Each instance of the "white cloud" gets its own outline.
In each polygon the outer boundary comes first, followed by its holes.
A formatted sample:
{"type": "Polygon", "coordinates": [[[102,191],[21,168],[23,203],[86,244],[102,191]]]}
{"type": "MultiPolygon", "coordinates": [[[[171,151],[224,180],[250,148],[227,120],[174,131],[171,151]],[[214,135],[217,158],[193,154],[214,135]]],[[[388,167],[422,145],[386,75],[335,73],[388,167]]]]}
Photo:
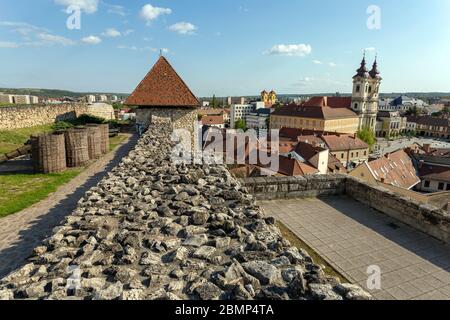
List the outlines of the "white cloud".
{"type": "Polygon", "coordinates": [[[180,33],[178,34],[189,35],[194,34],[195,32],[198,28],[194,25],[192,23],[184,22],[180,22],[170,26],[169,29],[170,31],[180,33]]]}
{"type": "Polygon", "coordinates": [[[12,46],[19,47],[26,46],[31,47],[35,47],[52,45],[56,44],[65,46],[74,45],[77,43],[70,39],[60,36],[51,33],[49,30],[32,25],[28,23],[20,22],[0,21],[0,28],[6,28],[20,35],[22,41],[10,42],[8,44],[4,43],[3,45],[4,47],[14,45],[12,46]]]}
{"type": "Polygon", "coordinates": [[[337,65],[337,64],[333,62],[329,62],[328,65],[331,67],[336,67],[337,65]]]}
{"type": "Polygon", "coordinates": [[[123,34],[117,30],[113,28],[110,28],[106,30],[103,34],[103,36],[112,38],[119,37],[123,34]]]}
{"type": "Polygon", "coordinates": [[[117,46],[118,49],[127,50],[138,51],[142,51],[159,52],[161,49],[162,53],[167,53],[170,51],[167,48],[159,49],[152,47],[148,46],[144,47],[130,46],[121,45],[117,46]]]}
{"type": "Polygon", "coordinates": [[[6,42],[0,41],[0,48],[18,48],[19,46],[19,44],[14,42],[6,42]]]}
{"type": "Polygon", "coordinates": [[[318,60],[313,60],[313,63],[318,65],[322,65],[324,63],[322,61],[318,60]]]}
{"type": "Polygon", "coordinates": [[[282,44],[280,45],[276,45],[274,46],[270,49],[269,54],[273,55],[294,56],[298,56],[302,57],[307,55],[311,53],[312,51],[312,47],[308,44],[294,44],[286,45],[282,44]]]}
{"type": "Polygon", "coordinates": [[[81,39],[82,42],[87,44],[94,45],[100,44],[102,42],[101,38],[92,35],[81,39]]]}
{"type": "Polygon", "coordinates": [[[369,47],[364,50],[367,52],[375,52],[376,50],[376,48],[374,47],[369,47]]]}
{"type": "Polygon", "coordinates": [[[122,34],[125,36],[127,36],[136,31],[132,29],[127,29],[129,30],[125,30],[122,34]]]}
{"type": "Polygon", "coordinates": [[[37,38],[42,41],[43,44],[59,44],[65,46],[73,45],[76,43],[73,40],[60,36],[47,33],[41,33],[37,35],[37,38]]]}
{"type": "Polygon", "coordinates": [[[66,8],[70,6],[77,6],[82,10],[89,14],[95,13],[96,12],[98,8],[99,0],[55,0],[55,3],[62,6],[66,7],[66,8]]]}
{"type": "Polygon", "coordinates": [[[168,15],[172,13],[172,9],[168,8],[155,7],[150,4],[147,4],[143,6],[141,10],[140,15],[143,19],[147,21],[147,24],[149,24],[160,16],[163,15],[168,15]]]}
{"type": "Polygon", "coordinates": [[[107,12],[111,14],[115,14],[121,16],[125,16],[128,14],[126,8],[120,5],[112,5],[104,3],[109,7],[107,11],[107,12]]]}

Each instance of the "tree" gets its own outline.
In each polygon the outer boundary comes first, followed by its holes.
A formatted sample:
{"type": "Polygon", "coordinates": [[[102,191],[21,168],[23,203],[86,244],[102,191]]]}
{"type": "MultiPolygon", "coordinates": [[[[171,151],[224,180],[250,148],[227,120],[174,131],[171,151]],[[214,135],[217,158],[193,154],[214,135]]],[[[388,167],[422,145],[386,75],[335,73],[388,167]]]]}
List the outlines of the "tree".
{"type": "Polygon", "coordinates": [[[366,143],[372,148],[375,144],[376,142],[375,133],[370,128],[366,127],[363,127],[357,134],[358,138],[365,142],[366,143]]]}
{"type": "Polygon", "coordinates": [[[215,95],[213,95],[213,98],[211,103],[211,107],[215,109],[216,109],[218,105],[217,104],[217,100],[215,95]]]}
{"type": "Polygon", "coordinates": [[[247,127],[246,128],[246,124],[245,120],[241,119],[235,122],[235,129],[240,129],[245,131],[247,127]]]}

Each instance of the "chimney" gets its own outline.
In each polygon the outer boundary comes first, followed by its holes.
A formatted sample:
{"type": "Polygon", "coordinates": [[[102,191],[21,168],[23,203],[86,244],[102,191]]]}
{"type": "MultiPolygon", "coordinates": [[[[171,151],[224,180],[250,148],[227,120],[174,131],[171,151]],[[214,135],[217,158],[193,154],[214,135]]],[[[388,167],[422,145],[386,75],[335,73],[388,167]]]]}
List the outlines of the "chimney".
{"type": "Polygon", "coordinates": [[[328,106],[328,97],[326,96],[324,97],[323,98],[323,106],[328,106]]]}
{"type": "Polygon", "coordinates": [[[381,178],[381,183],[385,183],[385,178],[381,178]]]}
{"type": "Polygon", "coordinates": [[[390,158],[390,153],[388,153],[384,156],[389,160],[390,158]]]}

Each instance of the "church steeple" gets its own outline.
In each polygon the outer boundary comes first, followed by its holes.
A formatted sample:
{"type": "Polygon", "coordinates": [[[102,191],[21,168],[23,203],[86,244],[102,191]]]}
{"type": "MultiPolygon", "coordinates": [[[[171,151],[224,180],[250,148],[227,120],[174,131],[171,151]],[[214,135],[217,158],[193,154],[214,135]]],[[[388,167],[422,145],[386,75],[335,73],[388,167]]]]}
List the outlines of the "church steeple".
{"type": "Polygon", "coordinates": [[[360,68],[357,70],[357,74],[353,77],[359,77],[368,78],[369,76],[367,66],[366,68],[365,51],[364,54],[363,59],[362,59],[360,68]]]}
{"type": "Polygon", "coordinates": [[[377,58],[376,56],[375,59],[372,69],[369,73],[370,76],[375,79],[381,79],[379,69],[378,71],[377,58]]]}

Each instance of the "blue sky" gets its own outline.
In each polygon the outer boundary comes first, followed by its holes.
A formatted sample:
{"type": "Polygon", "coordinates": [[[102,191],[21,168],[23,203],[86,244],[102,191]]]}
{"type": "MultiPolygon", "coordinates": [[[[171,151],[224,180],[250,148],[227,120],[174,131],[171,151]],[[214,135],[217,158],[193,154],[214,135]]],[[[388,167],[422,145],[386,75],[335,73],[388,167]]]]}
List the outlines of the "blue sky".
{"type": "Polygon", "coordinates": [[[450,91],[450,18],[450,0],[309,0],[52,0],[1,0],[0,8],[0,87],[32,87],[104,92],[131,92],[156,60],[161,49],[196,94],[202,96],[253,95],[264,89],[285,93],[351,92],[352,78],[360,62],[363,50],[367,49],[367,61],[371,64],[377,51],[383,80],[382,92],[405,91],[450,91]],[[69,15],[65,11],[69,4],[77,4],[81,9],[81,29],[70,30],[65,26],[69,15]],[[369,29],[366,24],[369,17],[367,10],[371,4],[380,7],[381,29],[369,29]]]}

